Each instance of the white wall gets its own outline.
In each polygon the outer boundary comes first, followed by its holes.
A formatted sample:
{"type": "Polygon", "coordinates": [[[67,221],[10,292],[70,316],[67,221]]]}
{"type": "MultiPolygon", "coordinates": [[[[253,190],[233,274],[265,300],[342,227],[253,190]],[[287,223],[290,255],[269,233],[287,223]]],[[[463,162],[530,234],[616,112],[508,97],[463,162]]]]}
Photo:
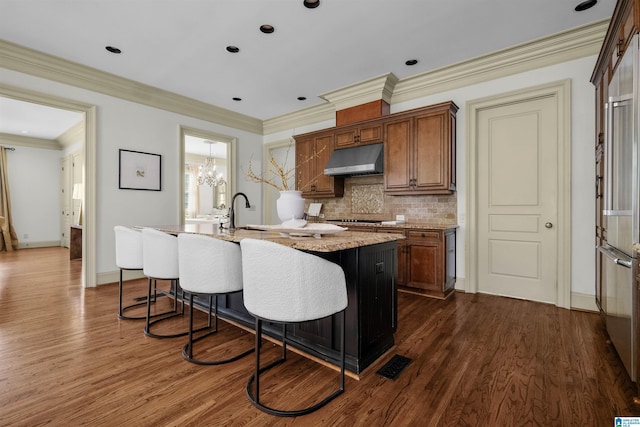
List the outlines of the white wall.
{"type": "MultiPolygon", "coordinates": [[[[262,158],[262,136],[251,133],[126,101],[86,90],[3,69],[0,78],[2,83],[78,101],[96,105],[97,139],[96,149],[97,163],[96,180],[97,184],[96,209],[97,274],[116,271],[113,226],[118,225],[152,225],[175,224],[179,223],[179,176],[181,168],[179,161],[180,139],[180,125],[210,131],[237,138],[237,150],[236,189],[246,193],[255,209],[250,211],[241,206],[237,207],[237,223],[259,223],[261,210],[261,185],[245,181],[240,168],[246,169],[251,154],[256,159],[262,158]],[[118,190],[118,152],[120,148],[162,154],[162,191],[118,190]]],[[[58,176],[54,183],[60,183],[58,176]]]]}
{"type": "Polygon", "coordinates": [[[61,182],[60,161],[63,151],[46,149],[41,149],[24,146],[15,146],[15,151],[8,151],[7,156],[9,184],[12,208],[12,217],[15,229],[18,236],[20,247],[27,247],[31,245],[52,244],[59,245],[61,237],[61,204],[60,200],[61,182]]]}

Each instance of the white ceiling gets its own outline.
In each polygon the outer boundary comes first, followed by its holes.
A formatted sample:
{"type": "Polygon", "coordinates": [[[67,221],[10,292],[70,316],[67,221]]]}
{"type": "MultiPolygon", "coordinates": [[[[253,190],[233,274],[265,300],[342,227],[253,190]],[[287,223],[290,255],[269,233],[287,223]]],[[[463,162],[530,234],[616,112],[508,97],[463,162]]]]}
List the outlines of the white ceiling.
{"type": "Polygon", "coordinates": [[[6,98],[0,97],[0,132],[15,135],[21,135],[27,137],[47,139],[53,140],[84,118],[81,113],[65,110],[47,107],[42,105],[6,98]]]}
{"type": "MultiPolygon", "coordinates": [[[[573,11],[579,0],[320,0],[320,7],[306,9],[300,0],[0,0],[0,38],[27,47],[260,119],[267,119],[325,102],[319,95],[390,72],[400,79],[610,17],[615,5],[615,0],[599,0],[595,6],[583,12],[573,11]],[[275,33],[264,34],[258,30],[263,23],[275,26],[275,33]],[[123,54],[115,55],[104,50],[109,45],[120,48],[123,54]],[[239,53],[231,54],[224,49],[230,45],[240,47],[239,53]],[[404,65],[409,58],[419,60],[415,66],[404,65]]],[[[1,104],[0,132],[8,132],[9,120],[4,118],[7,104],[1,104]]]]}

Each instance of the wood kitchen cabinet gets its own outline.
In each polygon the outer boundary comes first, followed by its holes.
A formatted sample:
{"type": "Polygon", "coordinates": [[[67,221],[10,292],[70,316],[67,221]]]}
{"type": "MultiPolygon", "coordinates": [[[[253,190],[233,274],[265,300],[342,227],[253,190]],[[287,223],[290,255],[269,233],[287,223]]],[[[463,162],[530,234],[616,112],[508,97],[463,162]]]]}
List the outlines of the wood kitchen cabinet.
{"type": "Polygon", "coordinates": [[[456,154],[455,140],[457,106],[451,101],[398,114],[384,123],[384,171],[385,193],[395,195],[451,194],[456,188],[456,154]]]}
{"type": "Polygon", "coordinates": [[[335,132],[335,148],[338,149],[383,142],[383,127],[382,122],[379,120],[374,123],[364,124],[363,125],[341,128],[335,132]]]}
{"type": "Polygon", "coordinates": [[[334,149],[334,131],[323,131],[302,135],[296,137],[296,189],[302,191],[302,196],[309,198],[319,198],[342,197],[344,192],[344,178],[340,177],[326,176],[323,172],[334,149]]]}
{"type": "Polygon", "coordinates": [[[406,267],[407,271],[406,286],[407,290],[415,290],[422,294],[444,300],[454,292],[456,275],[455,264],[455,228],[444,230],[407,230],[406,251],[406,267]]]}

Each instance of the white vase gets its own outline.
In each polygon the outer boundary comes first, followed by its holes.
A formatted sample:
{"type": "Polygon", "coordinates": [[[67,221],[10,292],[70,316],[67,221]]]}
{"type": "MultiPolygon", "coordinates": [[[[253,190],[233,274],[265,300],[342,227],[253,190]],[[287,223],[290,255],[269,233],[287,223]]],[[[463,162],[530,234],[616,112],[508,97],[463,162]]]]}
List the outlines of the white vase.
{"type": "Polygon", "coordinates": [[[276,202],[278,216],[282,222],[293,219],[302,219],[304,215],[305,200],[301,196],[302,192],[293,190],[289,191],[280,191],[280,196],[276,202]]]}

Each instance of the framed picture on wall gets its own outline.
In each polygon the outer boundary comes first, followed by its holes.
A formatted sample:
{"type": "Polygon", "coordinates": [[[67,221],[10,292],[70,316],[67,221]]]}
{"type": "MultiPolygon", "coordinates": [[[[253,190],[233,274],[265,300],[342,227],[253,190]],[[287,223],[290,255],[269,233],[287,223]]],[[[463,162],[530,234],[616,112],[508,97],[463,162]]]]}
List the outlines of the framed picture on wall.
{"type": "Polygon", "coordinates": [[[119,149],[119,189],[126,189],[156,191],[161,191],[161,155],[149,153],[119,149]]]}

